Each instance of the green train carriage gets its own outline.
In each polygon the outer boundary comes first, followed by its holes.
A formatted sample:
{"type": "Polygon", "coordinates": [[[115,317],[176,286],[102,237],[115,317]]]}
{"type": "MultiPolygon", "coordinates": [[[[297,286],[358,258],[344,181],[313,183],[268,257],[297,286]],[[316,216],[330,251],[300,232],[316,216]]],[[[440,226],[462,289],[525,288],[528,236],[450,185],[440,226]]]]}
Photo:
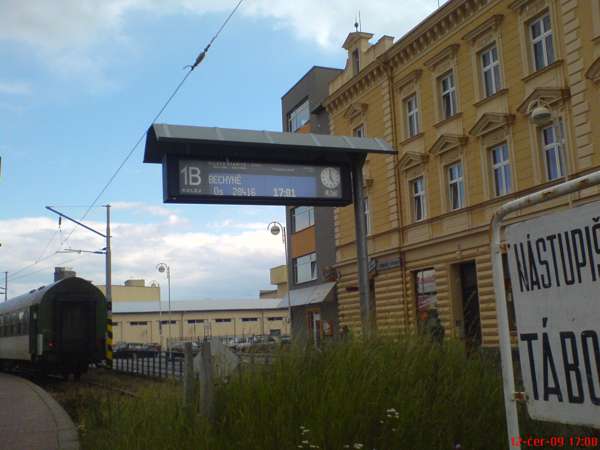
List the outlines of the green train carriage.
{"type": "Polygon", "coordinates": [[[105,359],[105,341],[107,310],[106,299],[102,292],[91,283],[78,277],[72,277],[61,280],[0,304],[0,368],[28,367],[47,373],[55,373],[65,375],[72,373],[77,377],[87,370],[90,363],[98,363],[105,359]]]}

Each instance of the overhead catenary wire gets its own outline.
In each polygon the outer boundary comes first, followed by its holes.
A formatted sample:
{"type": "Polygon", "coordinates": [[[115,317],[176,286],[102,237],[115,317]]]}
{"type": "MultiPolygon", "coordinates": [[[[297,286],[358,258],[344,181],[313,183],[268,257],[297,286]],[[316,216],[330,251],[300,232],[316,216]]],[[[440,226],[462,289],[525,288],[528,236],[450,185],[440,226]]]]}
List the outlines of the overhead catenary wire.
{"type": "MultiPolygon", "coordinates": [[[[245,0],[239,0],[236,5],[204,48],[198,55],[193,64],[187,66],[188,70],[166,101],[150,121],[150,125],[154,123],[162,114],[180,90],[191,74],[204,59],[207,53],[215,41],[244,1],[245,0]]],[[[84,220],[116,178],[124,166],[138,147],[146,135],[146,131],[148,126],[143,132],[105,184],[91,203],[86,208],[86,210],[79,220],[84,220]]],[[[40,257],[35,262],[16,271],[12,272],[14,274],[22,272],[54,256],[56,252],[44,258],[44,254],[58,233],[58,229],[50,239],[46,245],[40,257]]],[[[73,228],[62,242],[61,247],[65,245],[70,239],[76,228],[73,228]]],[[[15,278],[11,277],[12,280],[22,277],[20,276],[15,278]]]]}

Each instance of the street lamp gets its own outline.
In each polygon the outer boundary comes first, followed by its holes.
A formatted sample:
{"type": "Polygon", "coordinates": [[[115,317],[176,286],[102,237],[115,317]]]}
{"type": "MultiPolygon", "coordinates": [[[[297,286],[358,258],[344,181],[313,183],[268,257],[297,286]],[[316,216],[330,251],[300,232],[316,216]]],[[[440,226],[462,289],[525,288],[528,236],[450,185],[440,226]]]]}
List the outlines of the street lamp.
{"type": "MultiPolygon", "coordinates": [[[[164,263],[159,263],[156,267],[160,273],[166,273],[168,284],[168,313],[169,311],[168,320],[168,337],[167,348],[169,352],[169,358],[171,358],[171,350],[170,352],[171,344],[171,312],[171,304],[170,281],[170,266],[164,263]]],[[[161,324],[161,345],[162,343],[162,322],[161,324]]],[[[162,306],[160,315],[162,315],[162,306]]]]}
{"type": "MultiPolygon", "coordinates": [[[[285,259],[286,269],[286,273],[288,268],[288,252],[287,241],[286,228],[277,221],[273,220],[272,222],[268,224],[267,229],[271,234],[275,236],[282,232],[282,240],[284,244],[285,259]]],[[[289,273],[287,273],[288,281],[287,292],[288,314],[288,332],[291,337],[292,331],[292,315],[290,295],[289,273]]]]}

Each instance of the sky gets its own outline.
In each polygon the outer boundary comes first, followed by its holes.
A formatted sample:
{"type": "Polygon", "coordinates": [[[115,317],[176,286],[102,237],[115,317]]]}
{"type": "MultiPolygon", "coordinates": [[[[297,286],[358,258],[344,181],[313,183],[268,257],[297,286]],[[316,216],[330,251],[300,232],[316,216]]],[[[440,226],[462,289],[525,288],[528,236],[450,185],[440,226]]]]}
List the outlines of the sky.
{"type": "MultiPolygon", "coordinates": [[[[0,155],[2,162],[0,185],[0,272],[8,271],[8,298],[52,282],[54,266],[72,267],[79,276],[104,285],[105,267],[103,255],[88,253],[64,253],[69,249],[94,251],[104,248],[103,238],[63,220],[59,227],[58,217],[44,208],[49,205],[78,220],[82,217],[131,151],[130,157],[84,219],[86,225],[104,232],[106,211],[101,205],[111,204],[113,284],[121,284],[128,278],[142,278],[159,283],[165,299],[166,277],[155,269],[162,261],[171,267],[171,294],[173,301],[212,298],[256,298],[260,289],[269,289],[269,268],[285,263],[282,239],[267,232],[267,224],[273,220],[285,221],[284,207],[163,204],[161,166],[142,163],[145,137],[134,151],[134,146],[185,74],[184,66],[192,63],[239,1],[233,0],[0,0],[0,155]]],[[[400,37],[437,8],[438,0],[303,0],[244,0],[209,52],[156,122],[175,124],[281,131],[281,96],[314,65],[343,68],[348,54],[340,47],[360,12],[362,30],[374,34],[373,42],[383,35],[400,37]]]]}

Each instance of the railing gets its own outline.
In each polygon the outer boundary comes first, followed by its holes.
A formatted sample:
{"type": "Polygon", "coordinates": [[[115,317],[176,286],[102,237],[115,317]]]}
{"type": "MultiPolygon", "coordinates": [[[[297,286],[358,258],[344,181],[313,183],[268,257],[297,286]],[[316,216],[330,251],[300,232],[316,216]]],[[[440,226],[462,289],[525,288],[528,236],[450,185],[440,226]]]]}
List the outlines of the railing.
{"type": "Polygon", "coordinates": [[[184,364],[182,356],[172,354],[170,358],[168,352],[157,352],[153,354],[147,354],[139,352],[132,352],[126,355],[113,357],[113,370],[120,372],[143,376],[162,378],[173,378],[179,380],[183,378],[184,364]]]}

